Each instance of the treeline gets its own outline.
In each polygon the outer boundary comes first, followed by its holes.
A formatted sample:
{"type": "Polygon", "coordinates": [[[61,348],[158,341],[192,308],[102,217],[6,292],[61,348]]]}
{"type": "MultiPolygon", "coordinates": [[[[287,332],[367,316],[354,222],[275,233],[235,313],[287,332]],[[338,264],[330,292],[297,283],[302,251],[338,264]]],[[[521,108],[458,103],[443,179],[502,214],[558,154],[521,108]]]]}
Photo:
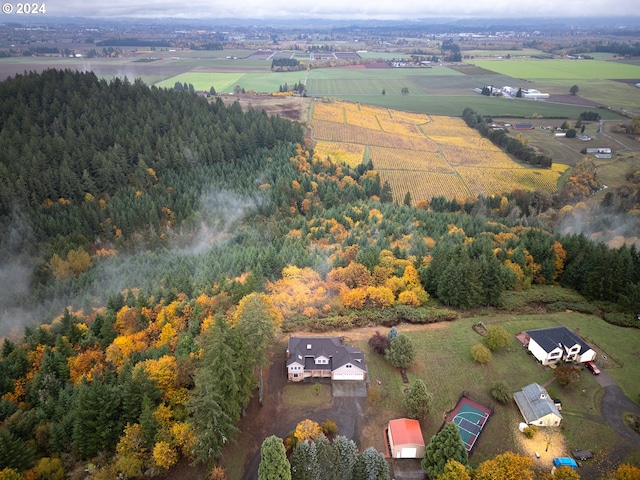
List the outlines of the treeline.
{"type": "Polygon", "coordinates": [[[490,120],[488,121],[472,109],[468,107],[463,110],[462,117],[470,128],[474,128],[479,131],[481,135],[489,139],[493,143],[518,159],[535,166],[543,168],[550,168],[552,165],[552,159],[548,156],[537,154],[528,149],[523,143],[516,139],[508,136],[503,130],[493,130],[490,126],[490,120]]]}
{"type": "Polygon", "coordinates": [[[107,46],[118,46],[141,47],[169,47],[171,46],[170,42],[166,41],[158,40],[144,40],[136,38],[111,38],[96,42],[96,47],[107,46]]]}
{"type": "Polygon", "coordinates": [[[291,58],[273,58],[271,66],[271,70],[276,71],[295,71],[304,69],[304,65],[300,63],[299,59],[291,58]]]}
{"type": "Polygon", "coordinates": [[[624,56],[640,56],[640,42],[630,42],[626,43],[616,42],[611,42],[603,45],[596,45],[594,50],[597,52],[612,53],[624,56]]]}

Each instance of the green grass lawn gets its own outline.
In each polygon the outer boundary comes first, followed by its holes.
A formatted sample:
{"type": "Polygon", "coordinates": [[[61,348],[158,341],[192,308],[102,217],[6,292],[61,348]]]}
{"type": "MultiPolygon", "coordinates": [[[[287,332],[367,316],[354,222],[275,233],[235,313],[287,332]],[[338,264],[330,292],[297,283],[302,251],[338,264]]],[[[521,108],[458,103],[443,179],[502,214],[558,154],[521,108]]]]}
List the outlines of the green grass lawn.
{"type": "Polygon", "coordinates": [[[301,384],[289,384],[284,387],[283,394],[283,399],[284,403],[290,406],[306,406],[325,405],[330,403],[332,397],[330,384],[323,383],[303,383],[301,384]]]}
{"type": "MultiPolygon", "coordinates": [[[[640,354],[640,331],[612,326],[593,316],[565,312],[547,315],[503,315],[461,319],[426,330],[404,332],[412,339],[418,351],[415,362],[408,371],[410,379],[420,378],[424,380],[433,396],[429,418],[423,425],[425,438],[429,438],[438,431],[447,412],[452,409],[463,392],[467,392],[471,398],[495,409],[484,431],[472,458],[474,465],[505,451],[514,441],[514,426],[523,420],[513,401],[506,405],[499,404],[490,396],[489,389],[495,382],[503,382],[510,392],[514,392],[533,382],[544,384],[553,378],[553,371],[541,365],[512,337],[509,349],[493,353],[492,359],[485,367],[475,363],[471,357],[470,350],[473,345],[482,341],[482,337],[471,328],[480,319],[488,326],[499,325],[512,334],[525,330],[561,325],[578,331],[581,336],[604,351],[619,363],[606,369],[630,397],[635,399],[640,391],[640,371],[634,367],[640,354]]],[[[579,383],[569,388],[553,383],[548,387],[550,394],[562,401],[564,418],[561,426],[568,448],[590,448],[597,452],[613,447],[615,435],[608,426],[595,420],[599,415],[598,406],[602,392],[594,377],[585,370],[581,374],[579,383]]],[[[404,415],[402,407],[403,384],[397,370],[389,366],[382,356],[369,352],[367,359],[371,383],[369,400],[378,412],[391,418],[404,415]]],[[[358,346],[370,352],[364,339],[358,346]]]]}

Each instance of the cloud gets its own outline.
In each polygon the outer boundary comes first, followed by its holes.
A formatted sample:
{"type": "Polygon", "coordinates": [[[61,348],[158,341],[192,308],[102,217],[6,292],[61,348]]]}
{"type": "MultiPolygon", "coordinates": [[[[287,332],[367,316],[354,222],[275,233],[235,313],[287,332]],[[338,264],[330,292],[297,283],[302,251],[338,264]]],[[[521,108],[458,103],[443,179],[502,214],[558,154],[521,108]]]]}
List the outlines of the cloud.
{"type": "Polygon", "coordinates": [[[577,0],[568,0],[561,4],[550,0],[542,0],[533,4],[525,4],[508,0],[460,0],[456,2],[428,2],[413,0],[381,0],[374,2],[347,3],[335,0],[291,2],[287,0],[227,2],[196,0],[186,3],[173,0],[132,1],[116,0],[99,0],[92,2],[55,0],[47,3],[47,14],[57,16],[116,17],[162,17],[206,19],[211,18],[289,18],[293,19],[308,18],[353,19],[409,19],[443,17],[466,18],[472,17],[497,18],[513,17],[522,18],[546,18],[574,16],[579,17],[621,16],[638,17],[635,1],[621,0],[614,2],[607,0],[594,0],[587,3],[577,0]]]}

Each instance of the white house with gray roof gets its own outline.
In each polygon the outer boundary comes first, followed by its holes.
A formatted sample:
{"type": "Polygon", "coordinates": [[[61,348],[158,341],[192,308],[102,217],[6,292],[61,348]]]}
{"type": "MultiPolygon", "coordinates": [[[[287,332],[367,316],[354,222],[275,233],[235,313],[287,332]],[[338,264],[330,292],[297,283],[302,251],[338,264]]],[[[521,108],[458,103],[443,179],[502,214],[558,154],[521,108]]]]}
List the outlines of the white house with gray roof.
{"type": "Polygon", "coordinates": [[[545,388],[536,383],[525,386],[521,391],[512,394],[514,399],[526,423],[530,425],[543,426],[559,426],[562,419],[562,416],[555,404],[554,400],[550,397],[545,388]]]}
{"type": "Polygon", "coordinates": [[[527,331],[526,334],[525,344],[530,352],[544,365],[554,364],[560,361],[582,363],[595,360],[596,352],[583,340],[575,333],[564,326],[558,326],[547,328],[527,331]]]}
{"type": "Polygon", "coordinates": [[[344,344],[344,337],[290,337],[286,354],[286,363],[288,380],[296,382],[302,381],[306,378],[330,378],[334,380],[366,380],[367,370],[363,352],[354,347],[344,344]]]}

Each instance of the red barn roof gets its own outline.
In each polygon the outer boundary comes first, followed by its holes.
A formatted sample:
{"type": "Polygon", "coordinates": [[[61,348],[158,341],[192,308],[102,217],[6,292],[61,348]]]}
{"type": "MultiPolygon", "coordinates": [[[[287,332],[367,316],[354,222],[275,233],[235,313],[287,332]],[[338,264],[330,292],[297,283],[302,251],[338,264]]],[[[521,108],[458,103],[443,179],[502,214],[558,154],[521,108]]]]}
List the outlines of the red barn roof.
{"type": "Polygon", "coordinates": [[[419,422],[415,420],[404,418],[389,421],[389,429],[395,445],[411,444],[424,446],[425,445],[419,422]]]}

